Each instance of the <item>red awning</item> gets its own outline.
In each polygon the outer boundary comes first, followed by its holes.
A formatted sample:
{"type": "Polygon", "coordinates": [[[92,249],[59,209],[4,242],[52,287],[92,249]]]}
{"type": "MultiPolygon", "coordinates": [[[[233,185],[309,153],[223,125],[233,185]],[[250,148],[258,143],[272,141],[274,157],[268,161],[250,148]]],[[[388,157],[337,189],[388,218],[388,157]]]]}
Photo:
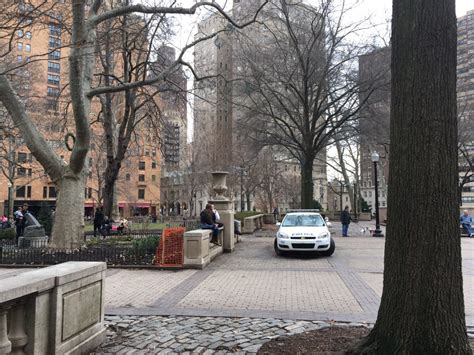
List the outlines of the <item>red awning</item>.
{"type": "Polygon", "coordinates": [[[134,206],[132,207],[139,208],[148,208],[150,207],[150,203],[134,203],[130,205],[134,206]]]}
{"type": "Polygon", "coordinates": [[[95,205],[94,202],[84,202],[84,207],[89,208],[95,207],[93,206],[95,205]]]}

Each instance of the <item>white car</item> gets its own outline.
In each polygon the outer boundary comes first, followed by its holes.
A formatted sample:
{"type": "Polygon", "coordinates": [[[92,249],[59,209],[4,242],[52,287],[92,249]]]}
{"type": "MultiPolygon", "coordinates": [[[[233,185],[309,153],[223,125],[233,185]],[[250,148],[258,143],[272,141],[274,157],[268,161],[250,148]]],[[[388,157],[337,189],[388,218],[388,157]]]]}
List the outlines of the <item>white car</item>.
{"type": "Polygon", "coordinates": [[[327,223],[323,217],[318,212],[308,212],[304,211],[293,212],[287,213],[279,226],[274,243],[274,247],[276,254],[280,256],[289,251],[304,251],[319,252],[325,256],[331,256],[335,250],[335,243],[331,236],[327,223]]]}

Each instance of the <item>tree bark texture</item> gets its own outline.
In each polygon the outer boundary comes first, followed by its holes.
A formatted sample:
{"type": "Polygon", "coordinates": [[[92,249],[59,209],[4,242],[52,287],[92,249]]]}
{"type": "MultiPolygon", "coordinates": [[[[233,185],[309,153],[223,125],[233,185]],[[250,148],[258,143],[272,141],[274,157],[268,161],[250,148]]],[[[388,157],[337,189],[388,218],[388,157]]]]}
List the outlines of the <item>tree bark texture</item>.
{"type": "Polygon", "coordinates": [[[85,174],[75,174],[67,170],[62,179],[57,181],[57,187],[58,191],[57,202],[54,219],[54,223],[50,243],[50,247],[63,248],[80,248],[83,244],[84,222],[84,210],[83,206],[84,200],[85,174]]]}
{"type": "Polygon", "coordinates": [[[314,186],[313,179],[313,170],[314,158],[308,158],[303,162],[301,172],[301,208],[308,209],[312,207],[313,195],[314,186]]]}
{"type": "Polygon", "coordinates": [[[355,352],[369,354],[471,354],[466,332],[459,232],[459,217],[457,191],[458,170],[457,163],[456,72],[456,30],[455,1],[407,0],[393,1],[392,42],[392,89],[390,138],[391,144],[388,208],[388,219],[385,249],[383,294],[377,320],[374,328],[368,337],[355,352]]]}

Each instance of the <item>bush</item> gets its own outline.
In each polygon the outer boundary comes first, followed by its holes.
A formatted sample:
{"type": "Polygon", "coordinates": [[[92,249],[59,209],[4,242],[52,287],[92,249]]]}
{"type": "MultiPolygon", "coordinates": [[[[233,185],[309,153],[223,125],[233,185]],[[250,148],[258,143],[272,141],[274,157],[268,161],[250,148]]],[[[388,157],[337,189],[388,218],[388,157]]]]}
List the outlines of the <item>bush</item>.
{"type": "Polygon", "coordinates": [[[160,238],[159,236],[153,236],[142,239],[135,239],[132,244],[132,248],[138,253],[149,254],[155,254],[157,249],[160,238]]]}
{"type": "Polygon", "coordinates": [[[240,221],[243,222],[244,218],[247,217],[254,216],[262,213],[254,211],[253,211],[243,211],[235,213],[234,218],[235,219],[240,221]]]}
{"type": "Polygon", "coordinates": [[[311,205],[311,209],[318,209],[319,211],[323,211],[323,208],[319,201],[315,200],[313,200],[311,205]]]}
{"type": "Polygon", "coordinates": [[[16,232],[14,228],[9,228],[5,229],[0,229],[0,240],[3,239],[14,239],[16,236],[16,232]]]}

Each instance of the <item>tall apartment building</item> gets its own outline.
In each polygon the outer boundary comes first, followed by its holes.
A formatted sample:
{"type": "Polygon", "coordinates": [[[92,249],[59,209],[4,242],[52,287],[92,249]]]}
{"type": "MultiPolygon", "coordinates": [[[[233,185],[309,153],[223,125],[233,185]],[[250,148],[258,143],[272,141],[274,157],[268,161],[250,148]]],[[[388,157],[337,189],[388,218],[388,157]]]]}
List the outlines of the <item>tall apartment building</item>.
{"type": "MultiPolygon", "coordinates": [[[[3,34],[11,32],[11,36],[1,36],[0,45],[3,49],[8,48],[7,43],[10,39],[13,47],[7,56],[2,57],[2,66],[21,65],[11,75],[13,84],[24,98],[28,113],[48,142],[66,162],[69,158],[70,153],[64,142],[65,134],[73,129],[68,97],[68,56],[69,33],[67,28],[70,21],[70,2],[63,0],[54,3],[40,2],[42,13],[31,17],[31,10],[35,3],[8,2],[8,9],[13,9],[21,22],[16,31],[5,28],[3,34]]],[[[7,213],[7,210],[28,203],[34,214],[43,206],[55,207],[56,188],[43,169],[31,154],[16,131],[5,130],[1,136],[1,143],[9,158],[10,164],[3,158],[2,165],[6,174],[0,175],[0,200],[3,200],[0,213],[7,213]]],[[[160,200],[159,182],[160,170],[160,158],[158,142],[142,135],[144,141],[132,143],[129,150],[127,159],[123,163],[117,186],[117,198],[120,211],[124,215],[156,213],[160,200]]],[[[88,161],[90,170],[86,185],[84,186],[85,214],[92,215],[95,208],[99,205],[100,185],[105,164],[104,138],[101,126],[96,123],[91,128],[93,137],[88,161]]],[[[97,118],[100,110],[98,103],[94,101],[91,112],[91,121],[97,118]]],[[[7,122],[6,113],[0,106],[1,117],[7,122]]]]}
{"type": "MultiPolygon", "coordinates": [[[[212,39],[201,42],[196,45],[194,55],[195,70],[199,77],[215,75],[213,79],[195,82],[196,97],[194,101],[194,128],[193,145],[201,151],[205,152],[210,159],[204,168],[210,171],[223,169],[236,175],[235,181],[239,181],[243,157],[247,153],[244,148],[250,144],[246,140],[245,133],[238,130],[239,120],[245,114],[242,103],[236,104],[239,96],[233,81],[245,65],[241,63],[241,56],[237,30],[233,31],[231,26],[219,15],[212,15],[199,23],[196,39],[200,38],[220,30],[228,29],[228,31],[222,32],[212,39]]],[[[323,151],[315,162],[313,178],[315,184],[314,193],[314,198],[320,201],[323,206],[327,208],[327,180],[325,159],[327,154],[323,151]]],[[[242,22],[250,19],[261,4],[261,1],[243,0],[233,0],[232,16],[242,22]]],[[[296,160],[291,161],[287,156],[284,160],[279,156],[274,156],[275,162],[283,167],[291,167],[291,173],[287,170],[286,175],[295,175],[291,177],[292,181],[300,176],[300,168],[296,160]]],[[[245,34],[259,39],[260,44],[265,46],[266,38],[271,33],[258,25],[252,25],[244,30],[245,34]]],[[[281,206],[294,207],[294,195],[287,200],[273,201],[281,206]]],[[[241,206],[240,199],[239,186],[235,186],[233,193],[236,209],[241,206]]],[[[198,201],[201,205],[205,204],[209,194],[204,191],[199,193],[198,201]]],[[[266,25],[272,27],[271,20],[266,19],[266,25]]],[[[252,201],[251,206],[259,207],[252,201]]]]}
{"type": "MultiPolygon", "coordinates": [[[[160,180],[161,198],[160,212],[165,215],[180,215],[189,209],[189,197],[188,187],[186,183],[188,174],[187,165],[189,150],[188,152],[187,133],[187,79],[183,67],[179,65],[167,78],[165,82],[158,84],[158,89],[161,91],[160,96],[163,136],[161,174],[160,180]]],[[[176,59],[176,51],[173,47],[167,46],[161,46],[156,52],[156,60],[153,64],[150,73],[151,77],[158,75],[165,69],[169,67],[176,59]]]]}
{"type": "MultiPolygon", "coordinates": [[[[370,206],[374,206],[374,195],[373,164],[369,156],[373,150],[377,150],[381,157],[379,164],[380,185],[379,202],[381,208],[386,207],[387,185],[388,180],[390,104],[391,95],[390,80],[390,68],[391,52],[390,48],[381,48],[359,58],[359,74],[360,80],[367,80],[376,79],[378,83],[377,88],[362,110],[359,129],[360,133],[361,165],[361,189],[362,196],[370,206]]],[[[457,87],[459,126],[460,130],[459,134],[460,142],[466,145],[469,156],[474,156],[474,9],[458,19],[458,42],[457,87]]],[[[462,208],[474,209],[474,182],[469,182],[464,186],[461,199],[462,208]]],[[[464,175],[469,168],[463,158],[459,158],[460,176],[464,175]]]]}

